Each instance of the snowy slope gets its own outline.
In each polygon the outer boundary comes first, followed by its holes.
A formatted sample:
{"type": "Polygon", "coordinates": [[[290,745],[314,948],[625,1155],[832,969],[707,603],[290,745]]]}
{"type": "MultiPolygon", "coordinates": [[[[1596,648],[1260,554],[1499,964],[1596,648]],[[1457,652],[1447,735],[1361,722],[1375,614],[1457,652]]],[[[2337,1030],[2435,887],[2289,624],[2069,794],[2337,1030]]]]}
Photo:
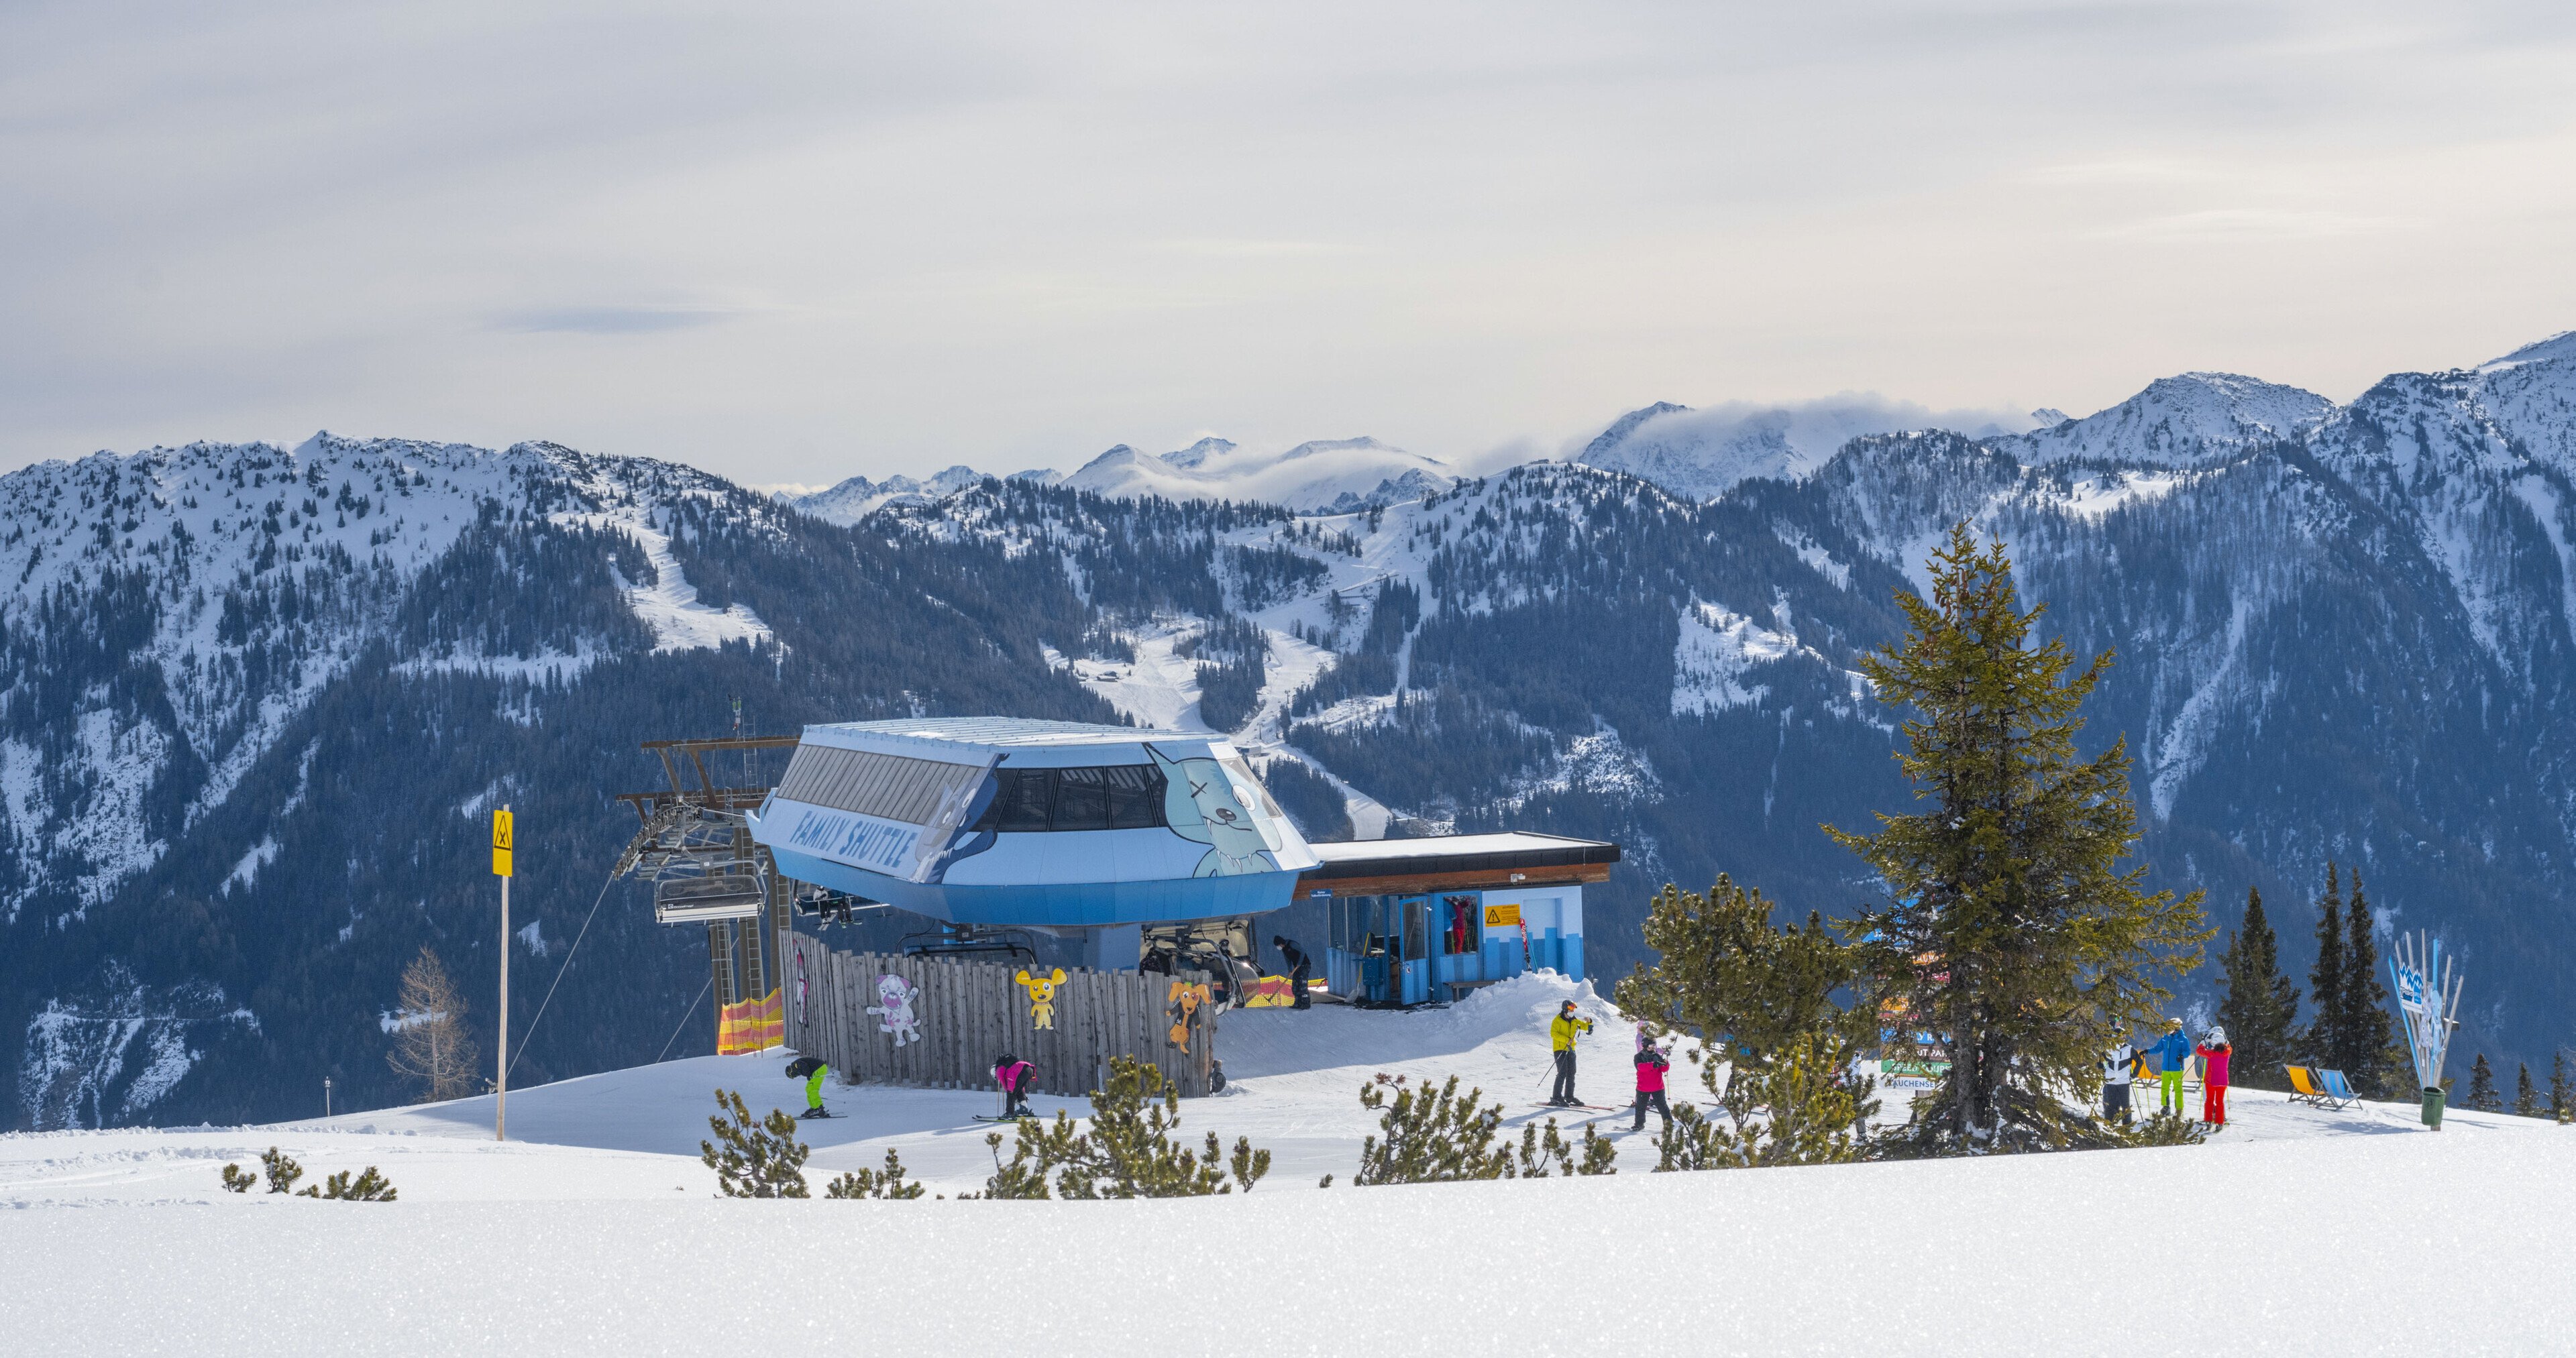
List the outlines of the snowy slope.
{"type": "MultiPolygon", "coordinates": [[[[353,440],[322,433],[296,447],[205,444],[36,465],[0,478],[0,846],[0,929],[26,929],[24,958],[44,958],[31,935],[70,932],[220,811],[251,830],[218,850],[231,869],[205,885],[227,911],[254,911],[314,773],[310,732],[288,781],[237,807],[250,776],[333,685],[367,664],[408,679],[455,672],[561,685],[617,650],[688,651],[775,638],[746,606],[706,607],[674,555],[663,519],[682,500],[722,495],[723,483],[695,470],[526,442],[501,451],[395,440],[353,440]],[[642,628],[583,631],[487,655],[492,616],[467,616],[452,598],[419,599],[415,586],[474,533],[524,540],[541,523],[602,534],[582,540],[627,562],[624,601],[642,628]]],[[[23,974],[26,1019],[12,1081],[18,1115],[40,1126],[147,1120],[217,1040],[274,1039],[250,994],[208,958],[175,957],[138,969],[122,961],[129,925],[79,967],[23,974]]],[[[385,903],[359,895],[330,924],[344,943],[359,918],[385,903]]],[[[354,877],[356,856],[340,853],[331,866],[354,877]]],[[[283,873],[310,876],[310,859],[290,859],[283,873]]]]}
{"type": "MultiPolygon", "coordinates": [[[[1,810],[27,870],[0,905],[0,924],[51,884],[73,887],[75,916],[160,856],[171,836],[219,804],[313,696],[383,636],[410,582],[484,513],[542,513],[622,531],[645,549],[658,575],[632,592],[633,607],[669,650],[768,636],[758,618],[700,608],[650,518],[656,505],[723,484],[694,470],[528,442],[498,452],[459,445],[340,438],[324,432],[296,447],[203,444],[34,465],[0,478],[0,622],[32,639],[79,624],[64,602],[122,598],[113,626],[150,628],[143,650],[169,700],[143,704],[105,684],[71,696],[71,708],[43,715],[78,734],[70,749],[45,758],[22,738],[0,739],[1,810]],[[203,768],[177,825],[155,821],[151,803],[175,768],[203,768]]],[[[486,666],[493,658],[442,654],[405,660],[432,666],[486,666]]],[[[42,702],[52,695],[21,686],[5,702],[42,702]]]]}
{"type": "MultiPolygon", "coordinates": [[[[2558,1335],[2562,1266],[2576,1239],[2576,1131],[2529,1120],[2454,1112],[2435,1136],[2393,1106],[2326,1113],[2240,1089],[2235,1124],[2203,1148],[1675,1175],[1653,1175],[1633,1139],[1613,1177],[1359,1190],[1346,1181],[1370,1122],[1354,1096],[1375,1072],[1462,1080],[1513,1099],[1545,1078],[1540,1018],[1564,983],[1534,975],[1448,1010],[1392,1015],[1330,1008],[1225,1015],[1218,1040],[1239,1092],[1183,1103],[1183,1131],[1245,1136],[1274,1152],[1272,1173],[1250,1196],[1161,1203],[722,1202],[695,1154],[711,1086],[746,1089],[756,1107],[795,1101],[780,1054],[673,1062],[513,1093],[510,1144],[490,1142],[488,1099],[267,1128],[0,1135],[0,1331],[28,1352],[276,1354],[703,1351],[711,1333],[760,1347],[825,1344],[861,1351],[1240,1354],[1256,1318],[1291,1309],[1259,1347],[1290,1352],[1409,1351],[1556,1354],[1623,1346],[1731,1353],[2056,1354],[2100,1349],[2104,1304],[2145,1278],[2195,1278],[2190,1303],[2155,1309],[2152,1349],[2413,1353],[2421,1333],[2376,1321],[2394,1294],[2439,1298],[2447,1344],[2468,1351],[2546,1351],[2558,1335]],[[372,1207],[220,1193],[217,1171],[276,1144],[316,1175],[377,1164],[402,1200],[372,1207]],[[315,1296],[366,1297],[365,1305],[282,1305],[258,1281],[282,1276],[315,1296]],[[814,1259],[840,1259],[824,1297],[806,1279],[814,1259]],[[1436,1266],[1432,1281],[1409,1286],[1391,1260],[1436,1266]]],[[[832,1088],[838,1120],[803,1124],[811,1180],[879,1162],[889,1146],[945,1192],[975,1187],[990,1169],[974,1092],[832,1088]]],[[[1614,1021],[1585,1061],[1587,1093],[1605,1093],[1629,1038],[1614,1021]]]]}
{"type": "Polygon", "coordinates": [[[1065,478],[1063,485],[1121,499],[1152,495],[1169,499],[1257,501],[1307,510],[1346,512],[1369,504],[1397,504],[1445,488],[1457,479],[1445,461],[1395,448],[1368,437],[1311,441],[1278,451],[1254,451],[1213,436],[1171,453],[1151,457],[1123,444],[1106,451],[1065,478]]]}

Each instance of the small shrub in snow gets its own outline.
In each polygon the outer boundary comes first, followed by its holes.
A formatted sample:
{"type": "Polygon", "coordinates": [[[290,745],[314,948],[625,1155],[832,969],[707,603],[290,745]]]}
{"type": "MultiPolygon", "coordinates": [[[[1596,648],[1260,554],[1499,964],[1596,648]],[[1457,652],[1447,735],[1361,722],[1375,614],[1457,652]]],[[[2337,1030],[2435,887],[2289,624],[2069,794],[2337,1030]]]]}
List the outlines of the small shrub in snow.
{"type": "Polygon", "coordinates": [[[1861,1159],[1871,1151],[1865,1125],[1876,1110],[1871,1079],[1850,1077],[1850,1047],[1839,1035],[1812,1033],[1793,1039],[1762,1058],[1740,1055],[1719,1098],[1723,1121],[1709,1117],[1688,1102],[1676,1109],[1672,1128],[1659,1139],[1659,1171],[1838,1163],[1861,1159]]]}
{"type": "Polygon", "coordinates": [[[396,1190],[375,1166],[368,1166],[354,1181],[347,1170],[330,1175],[321,1186],[302,1189],[300,1196],[332,1200],[391,1202],[396,1200],[396,1190]]]}
{"type": "Polygon", "coordinates": [[[301,1166],[272,1146],[261,1157],[264,1174],[270,1194],[292,1193],[294,1182],[304,1174],[301,1166]]]}
{"type": "Polygon", "coordinates": [[[1212,1131],[1199,1151],[1185,1148],[1171,1135],[1179,1123],[1179,1097],[1158,1069],[1130,1057],[1114,1057],[1106,1087],[1090,1094],[1094,1112],[1088,1130],[1077,1132],[1070,1116],[1060,1111],[1052,1125],[1025,1118],[1017,1126],[1013,1157],[1006,1164],[1000,1157],[1002,1138],[997,1132],[985,1138],[997,1166],[981,1197],[988,1199],[1086,1199],[1202,1196],[1249,1190],[1269,1171],[1270,1155],[1240,1136],[1229,1157],[1212,1131]]]}
{"type": "Polygon", "coordinates": [[[271,1194],[289,1194],[319,1199],[361,1201],[395,1201],[397,1191],[375,1166],[369,1166],[353,1180],[347,1170],[332,1175],[320,1186],[307,1186],[298,1193],[292,1185],[305,1173],[300,1165],[273,1146],[261,1156],[263,1175],[253,1175],[228,1162],[221,1176],[224,1189],[242,1195],[264,1179],[271,1194]]]}
{"type": "Polygon", "coordinates": [[[716,1096],[720,1112],[708,1119],[717,1142],[702,1141],[702,1162],[718,1173],[720,1192],[727,1197],[760,1198],[807,1198],[811,1194],[801,1171],[810,1149],[795,1139],[796,1122],[782,1111],[773,1108],[765,1118],[755,1122],[739,1094],[717,1089],[716,1096]]]}
{"type": "Polygon", "coordinates": [[[1615,1174],[1616,1146],[1601,1136],[1591,1124],[1584,1125],[1578,1160],[1575,1144],[1563,1138],[1555,1118],[1549,1118],[1542,1128],[1525,1125],[1516,1168],[1519,1178],[1545,1178],[1553,1174],[1569,1176],[1593,1176],[1615,1174]]]}
{"type": "Polygon", "coordinates": [[[827,1183],[824,1196],[828,1199],[919,1199],[925,1195],[925,1187],[920,1182],[907,1180],[896,1151],[891,1147],[886,1152],[884,1168],[880,1171],[864,1169],[844,1173],[827,1183]]]}
{"type": "Polygon", "coordinates": [[[1450,1076],[1440,1088],[1408,1085],[1407,1078],[1380,1073],[1360,1088],[1360,1102],[1368,1109],[1381,1112],[1380,1135],[1367,1138],[1353,1183],[1359,1186],[1510,1178],[1515,1168],[1509,1142],[1496,1146],[1503,1113],[1499,1104],[1483,1104],[1480,1089],[1471,1088],[1463,1098],[1457,1093],[1458,1077],[1450,1076]]]}

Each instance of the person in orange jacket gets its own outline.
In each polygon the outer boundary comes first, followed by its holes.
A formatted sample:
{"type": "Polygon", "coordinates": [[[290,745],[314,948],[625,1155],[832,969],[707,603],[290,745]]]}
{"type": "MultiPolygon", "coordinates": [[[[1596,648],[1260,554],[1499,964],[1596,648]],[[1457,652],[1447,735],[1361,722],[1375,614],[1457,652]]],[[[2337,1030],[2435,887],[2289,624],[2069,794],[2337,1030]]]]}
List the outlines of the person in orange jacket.
{"type": "Polygon", "coordinates": [[[2224,1098],[2228,1082],[2231,1050],[2224,1027],[2214,1025],[2207,1035],[2207,1041],[2195,1049],[2204,1062],[2204,1121],[2214,1127],[2223,1127],[2226,1123],[2224,1098]]]}

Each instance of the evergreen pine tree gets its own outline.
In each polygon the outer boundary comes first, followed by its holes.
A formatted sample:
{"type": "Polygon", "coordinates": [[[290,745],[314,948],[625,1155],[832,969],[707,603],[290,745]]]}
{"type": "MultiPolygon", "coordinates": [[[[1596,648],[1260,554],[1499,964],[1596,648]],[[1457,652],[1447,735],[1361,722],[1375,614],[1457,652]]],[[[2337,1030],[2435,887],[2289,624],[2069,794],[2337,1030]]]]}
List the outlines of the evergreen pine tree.
{"type": "Polygon", "coordinates": [[[2542,1105],[2527,1063],[2519,1063],[2516,1094],[2513,1110],[2516,1115],[2528,1118],[2536,1118],[2542,1115],[2542,1105]]]}
{"type": "Polygon", "coordinates": [[[865,1168],[845,1173],[826,1184],[825,1197],[829,1199],[871,1199],[914,1200],[926,1195],[926,1187],[916,1180],[908,1180],[896,1149],[888,1148],[882,1172],[865,1168]]]}
{"type": "Polygon", "coordinates": [[[1063,1110],[1050,1126],[1030,1117],[1017,1124],[1014,1154],[1008,1163],[1000,1159],[1001,1135],[991,1132],[985,1139],[997,1167],[981,1196],[988,1199],[1120,1199],[1203,1196],[1249,1190],[1270,1170],[1270,1151],[1253,1149],[1247,1137],[1239,1137],[1229,1158],[1214,1131],[1205,1134],[1203,1147],[1193,1151],[1174,1135],[1181,1121],[1178,1089],[1155,1067],[1125,1056],[1113,1057],[1105,1087],[1091,1092],[1092,1118],[1081,1130],[1063,1110]]]}
{"type": "Polygon", "coordinates": [[[2411,1084],[2411,1078],[2399,1072],[2402,1055],[2392,1058],[2392,1051],[2402,1052],[2388,1009],[2388,990],[2379,975],[2380,965],[2375,943],[2376,921],[2366,896],[2360,872],[2352,873],[2351,894],[2346,913],[2346,945],[2343,951],[2344,980],[2341,991],[2344,1024],[2335,1068],[2342,1069],[2359,1093],[2381,1099],[2411,1084]]]}
{"type": "Polygon", "coordinates": [[[1866,861],[1887,889],[1889,905],[1860,913],[1848,926],[1877,1000],[1894,1001],[1945,1038],[1950,1062],[1941,1090],[1917,1109],[1917,1145],[1931,1152],[2064,1144],[2061,1091],[2097,1087],[2102,1053],[2120,1031],[2147,1019],[2169,995],[2156,978],[2198,965],[2206,938],[2199,891],[2183,898],[2143,890],[2146,866],[2119,867],[2138,837],[2124,738],[2088,761],[2077,754],[2078,709],[2113,662],[2106,651],[2078,670],[2062,639],[2034,645],[2031,628],[2042,610],[2020,611],[2009,557],[2000,539],[1982,549],[1964,521],[1930,562],[1930,599],[1896,593],[1912,632],[1902,643],[1861,660],[1882,701],[1912,709],[1898,761],[1926,809],[1912,816],[1881,815],[1875,835],[1827,830],[1866,861]]]}
{"type": "Polygon", "coordinates": [[[2231,935],[2222,960],[2226,993],[2217,1010],[2219,1023],[2227,1029],[2233,1049],[2232,1074],[2237,1084],[2253,1088],[2288,1089],[2284,1066],[2293,1058],[2298,994],[2292,982],[2278,971],[2277,938],[2265,915],[2259,889],[2250,889],[2241,927],[2231,935]]]}
{"type": "Polygon", "coordinates": [[[2557,1123],[2566,1124],[2576,1121],[2576,1086],[2572,1086],[2564,1048],[2553,1052],[2549,1099],[2549,1114],[2557,1123]]]}
{"type": "Polygon", "coordinates": [[[2330,859],[2326,889],[2318,899],[2317,958],[2311,973],[2312,1018],[2302,1045],[2309,1062],[2322,1067],[2339,1068],[2341,1036],[2346,1028],[2344,942],[2339,867],[2330,859]]]}
{"type": "Polygon", "coordinates": [[[702,1162],[719,1173],[719,1191],[726,1197],[765,1198],[808,1198],[811,1193],[801,1171],[810,1149],[796,1138],[797,1121],[775,1108],[762,1119],[753,1119],[740,1095],[716,1089],[720,1113],[708,1119],[717,1142],[702,1141],[702,1162]]]}
{"type": "Polygon", "coordinates": [[[2470,1088],[2461,1106],[2476,1111],[2492,1112],[2501,1110],[2501,1101],[2494,1083],[2491,1067],[2481,1051],[2473,1063],[2470,1088]]]}

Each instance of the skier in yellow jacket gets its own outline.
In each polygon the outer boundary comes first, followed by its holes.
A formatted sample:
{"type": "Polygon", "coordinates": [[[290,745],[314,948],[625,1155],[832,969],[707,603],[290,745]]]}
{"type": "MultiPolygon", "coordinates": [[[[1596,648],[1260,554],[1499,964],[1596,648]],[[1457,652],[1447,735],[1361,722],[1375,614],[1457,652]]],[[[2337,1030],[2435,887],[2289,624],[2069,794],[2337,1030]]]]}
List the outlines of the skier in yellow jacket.
{"type": "Polygon", "coordinates": [[[1577,1035],[1590,1033],[1594,1026],[1591,1020],[1576,1016],[1576,1001],[1566,999],[1550,1025],[1555,1071],[1555,1082],[1550,1104],[1557,1106],[1575,1106],[1579,1101],[1574,1093],[1577,1035]]]}

